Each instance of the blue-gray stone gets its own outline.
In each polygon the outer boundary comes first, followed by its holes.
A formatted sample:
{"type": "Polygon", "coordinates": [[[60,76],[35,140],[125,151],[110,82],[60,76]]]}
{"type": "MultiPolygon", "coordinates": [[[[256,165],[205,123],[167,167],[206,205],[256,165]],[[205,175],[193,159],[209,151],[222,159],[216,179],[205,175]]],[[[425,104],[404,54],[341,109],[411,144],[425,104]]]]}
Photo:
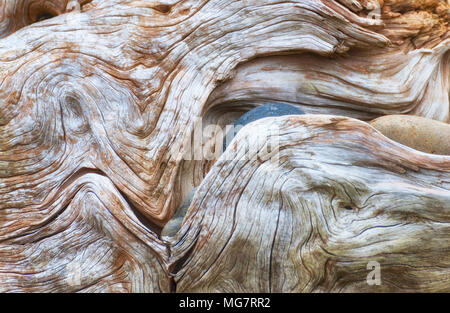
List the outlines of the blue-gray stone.
{"type": "Polygon", "coordinates": [[[244,126],[254,121],[267,117],[274,117],[288,115],[301,115],[306,113],[292,105],[284,103],[269,103],[257,107],[249,111],[243,115],[234,123],[233,128],[225,137],[223,143],[223,150],[224,152],[228,145],[236,135],[239,129],[244,126]]]}

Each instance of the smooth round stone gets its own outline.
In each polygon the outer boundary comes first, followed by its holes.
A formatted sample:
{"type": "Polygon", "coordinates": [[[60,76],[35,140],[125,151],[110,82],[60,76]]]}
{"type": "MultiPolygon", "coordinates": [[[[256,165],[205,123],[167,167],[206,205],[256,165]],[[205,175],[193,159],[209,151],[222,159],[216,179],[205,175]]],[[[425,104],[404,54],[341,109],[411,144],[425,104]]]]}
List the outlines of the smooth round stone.
{"type": "Polygon", "coordinates": [[[263,118],[270,117],[274,117],[288,115],[297,115],[306,114],[302,110],[292,105],[284,103],[268,103],[257,107],[247,112],[238,119],[234,124],[234,128],[228,133],[224,139],[223,144],[223,151],[225,151],[228,145],[236,135],[240,128],[252,122],[263,118]]]}
{"type": "Polygon", "coordinates": [[[194,188],[185,198],[182,203],[177,209],[174,215],[164,227],[162,230],[161,235],[163,237],[167,237],[165,236],[171,237],[175,235],[181,227],[183,220],[187,213],[188,209],[189,208],[196,190],[196,188],[194,188]]]}
{"type": "Polygon", "coordinates": [[[446,155],[450,155],[450,126],[449,124],[434,120],[416,116],[402,115],[389,115],[387,116],[380,117],[370,122],[371,125],[387,137],[402,144],[420,151],[433,154],[446,155]]]}

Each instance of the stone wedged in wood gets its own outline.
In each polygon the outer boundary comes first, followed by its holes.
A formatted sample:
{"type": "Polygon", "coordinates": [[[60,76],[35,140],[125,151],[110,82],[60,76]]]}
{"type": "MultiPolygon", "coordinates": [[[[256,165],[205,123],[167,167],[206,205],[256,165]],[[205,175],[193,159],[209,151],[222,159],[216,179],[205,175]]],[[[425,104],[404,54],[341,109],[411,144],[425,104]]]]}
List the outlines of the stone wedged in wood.
{"type": "MultiPolygon", "coordinates": [[[[5,190],[12,184],[28,179],[20,188],[25,193],[37,193],[43,196],[49,189],[44,185],[52,183],[53,188],[71,174],[71,167],[87,162],[104,172],[146,218],[162,227],[169,220],[179,202],[174,191],[180,162],[169,153],[173,145],[191,132],[195,118],[201,116],[210,92],[222,81],[230,77],[236,65],[261,55],[310,51],[323,55],[338,53],[351,49],[387,45],[389,41],[383,36],[348,21],[343,15],[327,7],[327,2],[313,0],[284,3],[276,1],[238,1],[230,4],[226,1],[185,1],[170,5],[170,11],[165,13],[154,2],[142,1],[142,6],[136,6],[134,1],[113,0],[107,2],[93,1],[90,9],[78,14],[77,23],[73,24],[63,15],[23,28],[0,40],[1,105],[0,118],[1,158],[6,161],[0,165],[1,178],[7,179],[5,190]],[[25,155],[20,160],[12,158],[13,155],[25,155]]],[[[7,207],[14,204],[3,200],[3,205],[7,207]]]]}
{"type": "Polygon", "coordinates": [[[364,122],[343,117],[320,115],[306,115],[273,118],[257,121],[243,128],[231,144],[238,151],[232,155],[229,148],[213,167],[199,188],[179,233],[171,241],[171,265],[175,273],[176,291],[181,292],[334,292],[342,291],[368,292],[383,291],[450,291],[450,156],[440,156],[414,151],[389,139],[364,122]],[[280,148],[279,163],[272,162],[263,152],[260,158],[248,160],[241,158],[247,142],[255,142],[256,133],[263,133],[267,127],[278,127],[280,148]],[[381,285],[367,285],[368,263],[376,261],[381,265],[381,285]]]}
{"type": "Polygon", "coordinates": [[[169,221],[164,227],[161,232],[161,237],[166,237],[166,236],[170,237],[175,235],[177,233],[181,226],[183,220],[187,213],[187,211],[190,205],[195,194],[196,188],[192,188],[194,189],[184,198],[182,203],[180,207],[178,208],[177,209],[175,213],[169,221]]]}
{"type": "Polygon", "coordinates": [[[389,138],[408,146],[423,152],[444,155],[450,155],[450,124],[415,116],[395,115],[390,115],[378,118],[370,122],[371,125],[389,138]]]}
{"type": "Polygon", "coordinates": [[[349,51],[347,57],[330,58],[308,53],[296,56],[281,56],[260,58],[238,66],[234,77],[217,88],[211,95],[209,101],[213,105],[227,103],[263,103],[267,101],[287,101],[298,106],[307,113],[330,114],[343,115],[368,121],[379,116],[389,114],[413,114],[450,123],[450,104],[448,95],[450,90],[450,52],[450,38],[430,49],[412,49],[407,45],[386,49],[359,50],[349,51]]]}
{"type": "Polygon", "coordinates": [[[252,122],[263,118],[276,116],[293,115],[300,115],[305,113],[297,107],[284,103],[275,103],[267,103],[263,105],[257,107],[247,112],[241,116],[234,122],[233,129],[229,130],[225,137],[223,141],[223,151],[225,151],[227,146],[242,127],[252,122]]]}

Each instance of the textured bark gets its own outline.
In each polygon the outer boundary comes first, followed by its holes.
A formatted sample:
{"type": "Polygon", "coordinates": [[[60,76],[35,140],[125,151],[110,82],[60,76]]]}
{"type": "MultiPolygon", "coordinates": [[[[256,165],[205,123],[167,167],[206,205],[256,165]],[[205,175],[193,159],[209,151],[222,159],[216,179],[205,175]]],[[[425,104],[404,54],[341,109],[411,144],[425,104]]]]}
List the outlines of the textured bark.
{"type": "Polygon", "coordinates": [[[371,0],[235,1],[213,0],[162,1],[146,0],[13,0],[2,0],[0,15],[0,291],[174,291],[174,279],[177,291],[314,291],[365,290],[370,287],[362,282],[365,264],[372,259],[388,265],[386,284],[375,290],[449,290],[449,157],[424,154],[392,142],[364,122],[341,117],[270,118],[248,127],[238,139],[252,131],[261,135],[270,124],[282,129],[283,162],[277,166],[234,160],[212,160],[184,161],[172,153],[192,135],[198,117],[208,124],[225,125],[253,106],[269,101],[282,101],[297,105],[308,113],[336,114],[367,120],[386,114],[407,113],[449,122],[450,59],[449,2],[438,0],[371,0]],[[180,232],[167,242],[158,235],[181,201],[196,186],[200,186],[180,232]],[[352,201],[357,212],[335,213],[334,201],[352,201]],[[249,195],[244,183],[258,189],[258,195],[249,195]],[[249,245],[246,254],[235,247],[249,245]],[[377,233],[381,241],[369,245],[377,233]],[[264,176],[267,165],[274,174],[264,176]]]}
{"type": "Polygon", "coordinates": [[[171,241],[171,261],[178,292],[335,292],[450,291],[450,156],[439,156],[418,152],[390,140],[367,124],[353,119],[333,116],[310,115],[260,120],[243,128],[234,142],[235,153],[227,149],[208,174],[199,188],[180,231],[171,241]],[[261,128],[275,128],[279,130],[279,159],[275,163],[264,150],[267,140],[261,128]],[[381,285],[367,285],[368,262],[380,263],[381,285]],[[258,158],[243,158],[244,151],[251,146],[260,153],[258,158]]]}

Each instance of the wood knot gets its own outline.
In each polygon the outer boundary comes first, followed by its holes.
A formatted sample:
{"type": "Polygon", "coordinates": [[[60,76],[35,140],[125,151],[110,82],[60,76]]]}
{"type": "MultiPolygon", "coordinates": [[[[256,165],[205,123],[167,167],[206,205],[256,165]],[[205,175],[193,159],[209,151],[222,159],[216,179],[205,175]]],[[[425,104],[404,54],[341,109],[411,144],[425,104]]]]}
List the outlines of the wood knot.
{"type": "Polygon", "coordinates": [[[165,14],[169,13],[171,10],[171,6],[163,4],[161,4],[156,6],[155,5],[154,9],[159,12],[165,14]]]}

